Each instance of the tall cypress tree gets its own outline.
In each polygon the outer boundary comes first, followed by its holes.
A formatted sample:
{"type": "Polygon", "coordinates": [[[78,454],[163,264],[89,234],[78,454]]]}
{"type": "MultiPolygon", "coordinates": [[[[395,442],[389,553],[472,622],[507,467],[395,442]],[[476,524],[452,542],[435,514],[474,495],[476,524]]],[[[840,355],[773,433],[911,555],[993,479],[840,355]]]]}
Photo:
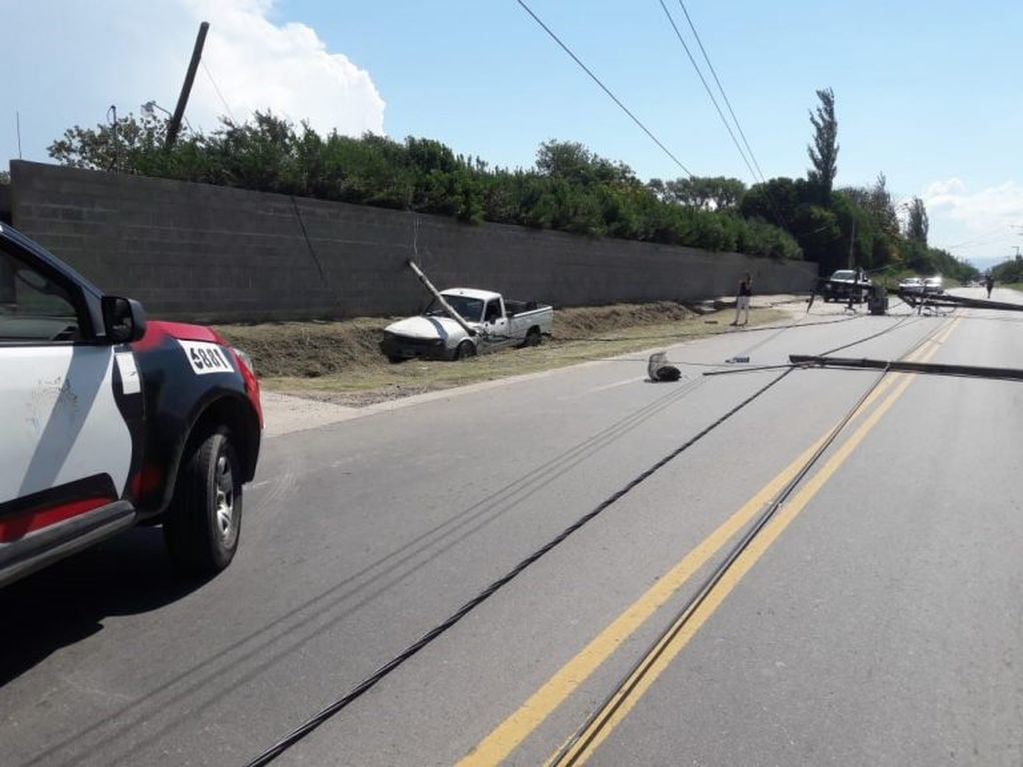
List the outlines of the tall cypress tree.
{"type": "Polygon", "coordinates": [[[817,188],[821,202],[826,204],[830,197],[837,170],[837,158],[839,147],[837,140],[837,121],[834,108],[834,94],[831,88],[824,90],[817,90],[816,93],[821,102],[814,113],[810,112],[810,120],[815,130],[813,143],[806,148],[812,165],[808,172],[808,180],[817,188]]]}

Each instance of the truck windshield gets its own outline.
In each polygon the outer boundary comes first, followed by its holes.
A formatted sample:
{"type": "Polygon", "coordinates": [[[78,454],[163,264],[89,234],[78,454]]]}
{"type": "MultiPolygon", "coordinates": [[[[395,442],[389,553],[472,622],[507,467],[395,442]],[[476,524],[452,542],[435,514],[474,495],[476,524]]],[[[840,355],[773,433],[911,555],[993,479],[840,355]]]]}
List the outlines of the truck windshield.
{"type": "Polygon", "coordinates": [[[846,280],[853,281],[855,277],[855,272],[852,270],[838,270],[833,273],[831,279],[836,280],[846,280]]]}
{"type": "MultiPolygon", "coordinates": [[[[446,301],[463,319],[473,322],[479,322],[482,316],[483,300],[455,295],[443,295],[446,301]]],[[[445,312],[435,298],[426,309],[426,316],[445,316],[445,312]]]]}

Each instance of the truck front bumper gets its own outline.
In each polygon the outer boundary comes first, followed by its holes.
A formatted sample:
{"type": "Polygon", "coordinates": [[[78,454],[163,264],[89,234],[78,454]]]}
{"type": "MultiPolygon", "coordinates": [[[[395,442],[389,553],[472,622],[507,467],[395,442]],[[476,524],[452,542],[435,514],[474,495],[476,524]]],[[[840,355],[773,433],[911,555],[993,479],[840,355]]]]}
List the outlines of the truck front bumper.
{"type": "Polygon", "coordinates": [[[381,351],[389,360],[394,361],[417,358],[430,359],[447,359],[451,356],[446,347],[443,339],[420,339],[386,333],[379,344],[381,351]]]}

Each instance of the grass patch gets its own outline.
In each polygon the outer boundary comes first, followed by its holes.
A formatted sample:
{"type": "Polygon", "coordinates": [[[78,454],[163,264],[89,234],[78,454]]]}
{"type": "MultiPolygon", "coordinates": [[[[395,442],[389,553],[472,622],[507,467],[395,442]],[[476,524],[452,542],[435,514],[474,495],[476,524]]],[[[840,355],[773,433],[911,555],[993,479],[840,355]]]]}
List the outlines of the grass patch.
{"type": "MultiPolygon", "coordinates": [[[[224,325],[217,328],[231,343],[250,353],[265,388],[352,405],[360,405],[467,384],[527,374],[725,332],[733,316],[731,308],[703,313],[672,301],[652,304],[573,308],[556,311],[553,337],[539,347],[504,350],[459,362],[409,360],[398,364],[388,363],[377,346],[389,319],[365,318],[333,322],[292,322],[252,325],[224,325]]],[[[753,309],[749,324],[762,324],[784,318],[784,312],[774,309],[753,309]]]]}

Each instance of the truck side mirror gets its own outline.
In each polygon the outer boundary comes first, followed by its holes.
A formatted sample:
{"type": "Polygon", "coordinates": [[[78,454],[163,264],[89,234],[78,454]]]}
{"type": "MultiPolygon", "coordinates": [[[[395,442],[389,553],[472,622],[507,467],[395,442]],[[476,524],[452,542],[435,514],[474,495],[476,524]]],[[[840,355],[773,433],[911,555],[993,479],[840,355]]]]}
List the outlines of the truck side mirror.
{"type": "Polygon", "coordinates": [[[106,337],[114,344],[131,343],[139,340],[144,336],[146,328],[146,321],[144,309],[138,301],[114,296],[104,296],[101,300],[101,306],[106,337]]]}

